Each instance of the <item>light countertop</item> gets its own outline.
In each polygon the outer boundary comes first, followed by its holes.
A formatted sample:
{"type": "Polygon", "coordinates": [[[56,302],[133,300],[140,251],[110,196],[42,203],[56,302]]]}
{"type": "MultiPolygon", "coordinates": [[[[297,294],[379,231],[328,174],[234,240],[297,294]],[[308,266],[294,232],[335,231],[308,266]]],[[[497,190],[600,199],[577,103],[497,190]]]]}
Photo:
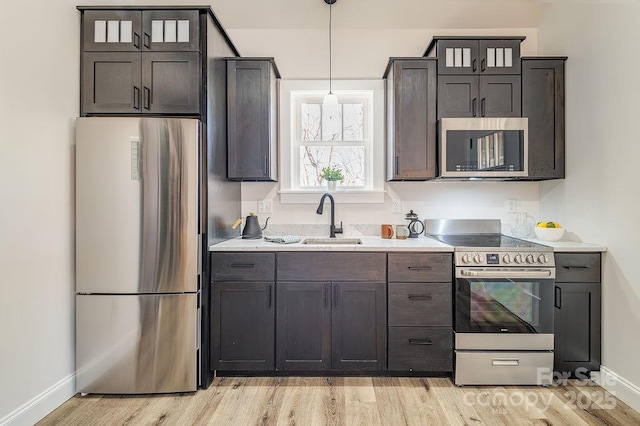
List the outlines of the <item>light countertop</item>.
{"type": "Polygon", "coordinates": [[[545,245],[553,248],[555,252],[607,252],[607,247],[599,245],[587,243],[573,241],[567,240],[562,240],[553,242],[540,240],[536,238],[526,238],[525,240],[533,243],[545,245]]]}
{"type": "MultiPolygon", "coordinates": [[[[383,239],[378,236],[341,236],[335,238],[338,240],[342,238],[357,238],[361,240],[363,244],[303,244],[299,243],[285,244],[265,241],[264,239],[243,239],[239,237],[209,246],[209,251],[361,251],[365,252],[370,251],[386,251],[437,252],[453,252],[453,247],[430,238],[422,236],[415,238],[408,238],[403,240],[394,238],[388,239],[383,239]]],[[[301,237],[302,241],[306,238],[320,238],[316,236],[310,237],[301,237]]]]}
{"type": "MultiPolygon", "coordinates": [[[[299,243],[285,244],[270,242],[260,239],[243,239],[239,237],[209,246],[209,251],[401,251],[424,252],[452,252],[454,247],[424,236],[402,240],[394,238],[384,239],[378,236],[361,236],[347,237],[338,236],[337,240],[344,238],[359,238],[363,244],[352,245],[348,244],[303,244],[299,243]]],[[[527,241],[552,247],[555,252],[607,252],[607,247],[601,245],[565,240],[553,242],[545,241],[533,238],[526,238],[527,241]]],[[[306,238],[319,238],[316,236],[301,237],[302,241],[306,238]]]]}

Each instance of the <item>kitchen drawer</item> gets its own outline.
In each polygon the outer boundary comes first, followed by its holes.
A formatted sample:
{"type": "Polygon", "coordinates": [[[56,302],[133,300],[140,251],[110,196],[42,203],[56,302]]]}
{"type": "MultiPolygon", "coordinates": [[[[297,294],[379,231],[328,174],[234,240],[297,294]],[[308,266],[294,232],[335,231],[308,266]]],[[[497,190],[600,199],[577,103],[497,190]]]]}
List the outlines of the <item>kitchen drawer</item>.
{"type": "Polygon", "coordinates": [[[452,326],[452,283],[388,283],[388,326],[452,326]]]}
{"type": "Polygon", "coordinates": [[[487,352],[461,351],[457,350],[455,354],[456,360],[456,369],[454,381],[456,385],[550,385],[551,373],[553,369],[553,351],[536,351],[518,352],[514,351],[504,352],[487,352]]]}
{"type": "Polygon", "coordinates": [[[601,253],[555,253],[556,273],[556,282],[601,282],[601,253]]]}
{"type": "Polygon", "coordinates": [[[219,252],[213,252],[211,255],[211,281],[275,281],[275,253],[219,252]]]}
{"type": "Polygon", "coordinates": [[[453,331],[451,327],[388,327],[388,371],[404,371],[447,372],[453,370],[453,331]]]}
{"type": "Polygon", "coordinates": [[[386,253],[323,252],[279,252],[277,272],[279,282],[280,281],[386,281],[386,253]]]}
{"type": "Polygon", "coordinates": [[[388,256],[388,282],[452,282],[452,255],[449,253],[390,253],[388,256]]]}

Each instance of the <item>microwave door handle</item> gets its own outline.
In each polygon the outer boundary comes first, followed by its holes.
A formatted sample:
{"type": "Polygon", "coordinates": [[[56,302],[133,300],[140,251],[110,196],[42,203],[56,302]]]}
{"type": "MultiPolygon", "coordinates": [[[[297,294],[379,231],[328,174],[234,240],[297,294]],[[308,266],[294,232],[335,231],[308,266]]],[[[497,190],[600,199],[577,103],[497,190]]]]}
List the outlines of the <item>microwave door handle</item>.
{"type": "Polygon", "coordinates": [[[459,272],[462,276],[480,278],[509,278],[513,279],[520,278],[548,278],[552,276],[552,271],[547,269],[539,270],[517,270],[517,271],[501,269],[502,270],[469,270],[463,269],[459,272]]]}

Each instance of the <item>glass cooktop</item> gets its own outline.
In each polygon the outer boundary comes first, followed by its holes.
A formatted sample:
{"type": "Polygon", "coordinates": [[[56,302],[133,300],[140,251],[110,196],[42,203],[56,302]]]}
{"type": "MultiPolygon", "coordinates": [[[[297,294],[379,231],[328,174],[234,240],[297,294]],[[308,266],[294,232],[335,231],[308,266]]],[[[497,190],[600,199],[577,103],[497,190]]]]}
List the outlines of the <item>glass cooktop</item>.
{"type": "Polygon", "coordinates": [[[491,248],[499,247],[500,248],[529,248],[546,247],[541,245],[500,234],[461,234],[439,235],[431,235],[430,233],[429,237],[455,247],[491,248]]]}

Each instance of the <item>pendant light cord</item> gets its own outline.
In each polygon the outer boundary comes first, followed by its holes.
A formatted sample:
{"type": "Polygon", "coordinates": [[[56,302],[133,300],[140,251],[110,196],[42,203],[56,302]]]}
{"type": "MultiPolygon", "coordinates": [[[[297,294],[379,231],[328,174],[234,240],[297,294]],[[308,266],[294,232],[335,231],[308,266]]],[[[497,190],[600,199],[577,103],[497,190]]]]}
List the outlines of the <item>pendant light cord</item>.
{"type": "Polygon", "coordinates": [[[329,30],[329,53],[330,59],[329,57],[330,69],[330,89],[329,93],[332,94],[332,6],[333,2],[329,2],[330,9],[329,30]]]}

